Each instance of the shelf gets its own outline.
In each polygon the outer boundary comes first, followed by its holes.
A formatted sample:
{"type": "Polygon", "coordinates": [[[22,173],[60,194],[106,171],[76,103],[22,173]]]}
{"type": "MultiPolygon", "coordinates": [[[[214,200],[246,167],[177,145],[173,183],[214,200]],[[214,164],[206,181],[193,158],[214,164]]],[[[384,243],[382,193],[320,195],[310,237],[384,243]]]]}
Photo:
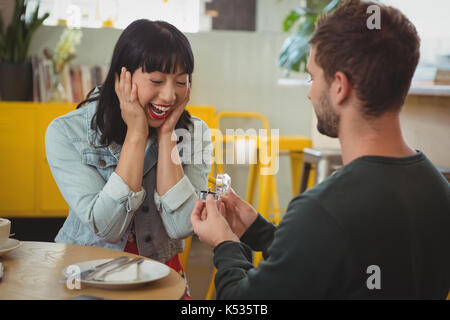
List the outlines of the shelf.
{"type": "Polygon", "coordinates": [[[413,95],[435,96],[450,96],[450,85],[438,85],[430,83],[413,83],[408,94],[413,95]]]}
{"type": "MultiPolygon", "coordinates": [[[[436,85],[431,83],[413,83],[409,91],[410,96],[411,95],[436,96],[450,96],[450,85],[436,85]]],[[[311,84],[305,79],[297,79],[283,78],[278,80],[278,85],[288,87],[309,87],[311,84]]]]}
{"type": "Polygon", "coordinates": [[[287,78],[282,78],[277,80],[279,81],[277,82],[279,86],[294,87],[303,86],[308,87],[312,84],[307,80],[305,79],[287,78]]]}

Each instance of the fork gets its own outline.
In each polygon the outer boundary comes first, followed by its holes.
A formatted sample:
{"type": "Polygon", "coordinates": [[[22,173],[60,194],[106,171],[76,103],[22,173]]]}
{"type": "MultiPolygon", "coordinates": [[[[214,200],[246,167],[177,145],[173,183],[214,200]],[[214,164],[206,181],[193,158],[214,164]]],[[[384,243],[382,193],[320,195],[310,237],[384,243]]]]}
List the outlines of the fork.
{"type": "Polygon", "coordinates": [[[107,271],[99,278],[93,279],[96,281],[104,281],[105,277],[110,273],[120,271],[133,264],[138,264],[138,265],[144,261],[144,258],[140,257],[136,257],[136,258],[130,260],[126,262],[122,263],[107,271]]]}
{"type": "Polygon", "coordinates": [[[130,257],[123,256],[116,259],[119,259],[117,260],[113,263],[112,262],[101,265],[99,268],[95,268],[93,272],[88,274],[83,278],[82,279],[87,281],[92,280],[102,271],[111,266],[115,266],[110,270],[113,270],[124,265],[128,263],[133,259],[128,258],[130,257]],[[120,261],[119,258],[123,258],[120,261]]]}

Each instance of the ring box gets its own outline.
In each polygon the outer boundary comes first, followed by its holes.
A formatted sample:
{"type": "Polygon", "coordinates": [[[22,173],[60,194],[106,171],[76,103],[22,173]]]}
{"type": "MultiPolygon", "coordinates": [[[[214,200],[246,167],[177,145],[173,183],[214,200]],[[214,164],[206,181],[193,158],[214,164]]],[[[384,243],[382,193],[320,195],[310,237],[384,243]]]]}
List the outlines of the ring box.
{"type": "Polygon", "coordinates": [[[225,173],[221,174],[218,174],[216,178],[215,191],[212,191],[208,189],[207,191],[202,191],[198,192],[198,196],[200,201],[206,201],[207,195],[212,194],[215,200],[219,200],[221,195],[226,194],[228,190],[231,186],[231,179],[229,175],[225,173]]]}

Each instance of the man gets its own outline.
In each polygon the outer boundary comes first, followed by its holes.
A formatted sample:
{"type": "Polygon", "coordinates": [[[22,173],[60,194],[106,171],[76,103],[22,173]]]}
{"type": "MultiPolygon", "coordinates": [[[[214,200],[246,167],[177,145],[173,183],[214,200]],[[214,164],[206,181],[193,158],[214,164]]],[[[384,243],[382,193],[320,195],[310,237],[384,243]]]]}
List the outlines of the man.
{"type": "Polygon", "coordinates": [[[268,222],[232,191],[217,204],[210,198],[204,203],[197,202],[190,219],[200,240],[214,246],[214,264],[218,270],[215,281],[218,299],[445,299],[450,287],[450,186],[423,153],[408,146],[402,136],[399,115],[419,59],[420,40],[414,27],[408,19],[396,9],[369,2],[351,0],[345,2],[330,15],[321,19],[311,40],[311,51],[307,67],[313,82],[308,94],[318,120],[318,130],[325,135],[339,138],[344,166],[325,181],[292,200],[278,228],[268,222]],[[367,9],[371,4],[380,7],[381,29],[368,29],[366,22],[368,16],[367,9]],[[250,249],[263,252],[265,259],[256,269],[252,267],[250,249]]]}

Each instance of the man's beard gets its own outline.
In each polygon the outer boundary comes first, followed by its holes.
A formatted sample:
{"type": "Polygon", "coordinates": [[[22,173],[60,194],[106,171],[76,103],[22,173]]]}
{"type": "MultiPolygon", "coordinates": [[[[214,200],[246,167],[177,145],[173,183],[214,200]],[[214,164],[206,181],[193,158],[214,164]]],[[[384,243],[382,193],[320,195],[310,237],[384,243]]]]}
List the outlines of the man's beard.
{"type": "Polygon", "coordinates": [[[317,124],[317,128],[320,133],[333,138],[337,138],[339,129],[339,121],[340,119],[338,114],[334,112],[328,94],[324,92],[321,96],[319,100],[319,104],[318,109],[316,113],[318,122],[317,124]]]}

